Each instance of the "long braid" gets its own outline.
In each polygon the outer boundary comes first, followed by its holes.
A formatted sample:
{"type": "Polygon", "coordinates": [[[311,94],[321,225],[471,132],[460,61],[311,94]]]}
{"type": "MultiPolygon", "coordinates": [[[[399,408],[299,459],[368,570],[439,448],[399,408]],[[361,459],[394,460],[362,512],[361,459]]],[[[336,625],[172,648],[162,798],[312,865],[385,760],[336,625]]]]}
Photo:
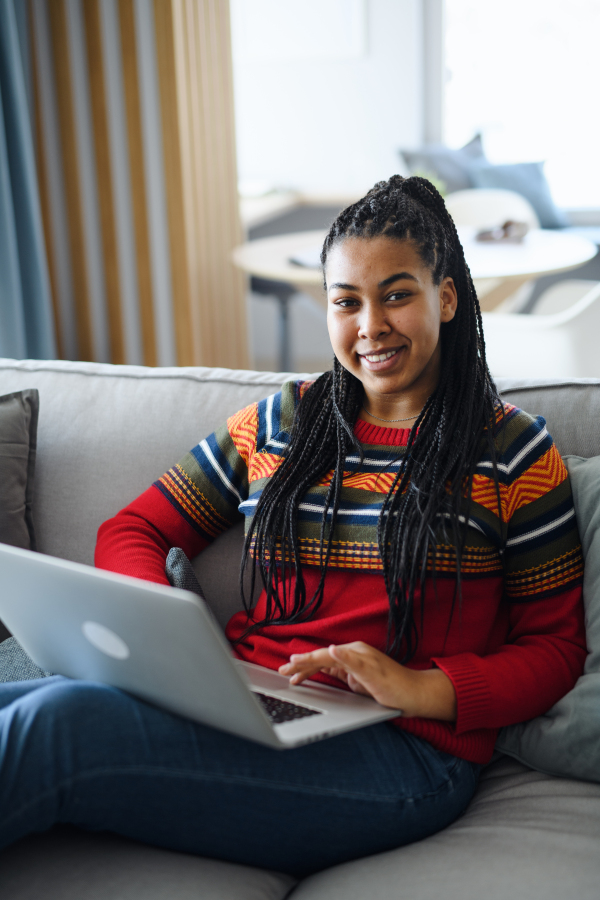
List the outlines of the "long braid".
{"type": "MultiPolygon", "coordinates": [[[[290,443],[286,449],[280,467],[264,488],[246,538],[242,562],[242,575],[251,550],[256,560],[266,592],[265,618],[259,622],[253,622],[251,631],[269,622],[289,623],[306,619],[317,610],[321,603],[343,482],[344,462],[351,447],[362,457],[362,449],[347,422],[355,422],[362,403],[362,385],[349,382],[341,365],[335,359],[332,371],[326,372],[308,389],[298,406],[290,443]],[[309,487],[333,469],[333,473],[326,497],[320,537],[320,580],[314,596],[307,604],[297,541],[297,510],[300,501],[309,487]],[[288,602],[288,587],[292,573],[295,577],[294,596],[288,602]]],[[[245,606],[249,613],[254,592],[254,571],[253,567],[250,596],[246,597],[242,577],[240,581],[245,606]]]]}
{"type": "MultiPolygon", "coordinates": [[[[388,182],[380,182],[360,201],[343,210],[331,227],[324,243],[321,259],[325,271],[328,253],[336,243],[351,237],[370,238],[381,236],[413,242],[435,285],[452,276],[459,301],[454,319],[442,325],[440,381],[413,425],[399,470],[383,503],[378,523],[378,543],[389,602],[388,649],[405,661],[413,657],[417,645],[418,631],[413,615],[417,586],[423,599],[428,566],[432,567],[435,584],[436,547],[442,539],[456,548],[457,587],[454,595],[460,597],[460,568],[465,541],[473,475],[485,441],[491,455],[500,510],[496,457],[493,441],[499,398],[487,367],[481,313],[473,283],[455,227],[437,190],[425,178],[393,176],[388,182]]],[[[290,441],[281,464],[262,492],[244,547],[242,573],[252,550],[267,592],[265,618],[252,624],[250,631],[268,624],[300,622],[313,615],[321,603],[341,494],[345,459],[351,449],[362,458],[362,448],[352,433],[363,401],[362,383],[334,360],[333,368],[309,387],[298,405],[290,441]],[[307,600],[297,537],[297,508],[307,490],[331,471],[320,533],[320,581],[313,597],[307,600]],[[293,597],[287,597],[291,576],[295,576],[293,597]]],[[[250,614],[252,602],[244,599],[250,614]]]]}

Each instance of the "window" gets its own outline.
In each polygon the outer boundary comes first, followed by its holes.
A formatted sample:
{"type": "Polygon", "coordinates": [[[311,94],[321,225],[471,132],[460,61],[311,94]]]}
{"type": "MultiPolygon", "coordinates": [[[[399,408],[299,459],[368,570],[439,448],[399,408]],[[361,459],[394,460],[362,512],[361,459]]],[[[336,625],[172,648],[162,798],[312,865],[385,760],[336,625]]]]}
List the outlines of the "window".
{"type": "Polygon", "coordinates": [[[597,60],[600,29],[600,1],[594,0],[505,0],[501,3],[478,0],[446,0],[446,57],[447,75],[444,112],[445,142],[451,146],[462,146],[478,131],[482,132],[487,156],[494,163],[546,160],[545,171],[557,205],[569,208],[600,207],[600,118],[597,112],[597,98],[600,93],[600,67],[597,60]]]}

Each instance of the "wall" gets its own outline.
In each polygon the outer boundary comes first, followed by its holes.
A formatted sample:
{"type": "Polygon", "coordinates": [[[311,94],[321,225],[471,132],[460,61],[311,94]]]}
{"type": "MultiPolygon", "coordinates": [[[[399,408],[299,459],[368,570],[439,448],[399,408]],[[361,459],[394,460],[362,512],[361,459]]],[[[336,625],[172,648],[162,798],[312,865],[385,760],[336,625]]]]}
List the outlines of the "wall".
{"type": "Polygon", "coordinates": [[[242,182],[262,182],[268,186],[297,188],[310,194],[361,194],[375,182],[401,170],[397,152],[399,147],[415,146],[421,143],[423,126],[422,103],[422,0],[285,0],[232,0],[234,75],[239,176],[242,182]],[[335,39],[335,17],[352,10],[365,22],[360,34],[345,32],[335,39]],[[259,46],[261,38],[261,15],[264,19],[263,47],[259,46]],[[331,32],[326,34],[319,32],[319,22],[331,32]],[[300,46],[304,36],[305,52],[300,46]]]}

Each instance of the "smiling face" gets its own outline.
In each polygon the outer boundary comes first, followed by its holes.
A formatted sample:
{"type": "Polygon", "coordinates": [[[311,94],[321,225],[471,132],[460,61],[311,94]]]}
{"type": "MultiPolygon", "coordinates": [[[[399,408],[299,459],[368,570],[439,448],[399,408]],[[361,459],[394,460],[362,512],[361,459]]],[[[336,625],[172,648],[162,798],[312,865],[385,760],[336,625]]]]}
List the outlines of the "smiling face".
{"type": "Polygon", "coordinates": [[[413,243],[382,236],[371,238],[349,237],[334,245],[328,253],[325,272],[328,295],[328,329],[335,355],[341,364],[362,382],[365,392],[365,405],[373,413],[387,419],[418,413],[438,384],[441,358],[440,326],[454,317],[457,303],[456,289],[451,278],[444,278],[438,286],[434,284],[431,271],[426,267],[413,243]]]}

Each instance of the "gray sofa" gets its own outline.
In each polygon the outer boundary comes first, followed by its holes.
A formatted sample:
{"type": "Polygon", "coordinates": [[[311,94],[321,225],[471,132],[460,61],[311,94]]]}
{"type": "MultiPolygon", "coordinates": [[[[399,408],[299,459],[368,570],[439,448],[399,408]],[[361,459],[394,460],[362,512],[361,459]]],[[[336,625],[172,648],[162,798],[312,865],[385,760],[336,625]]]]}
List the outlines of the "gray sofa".
{"type": "MultiPolygon", "coordinates": [[[[295,900],[474,900],[535,900],[562,900],[571,896],[584,900],[600,898],[600,785],[541,774],[504,755],[485,767],[477,793],[465,814],[446,830],[417,844],[326,870],[298,884],[286,875],[160,850],[105,834],[95,835],[62,827],[21,841],[0,854],[0,895],[15,900],[43,896],[45,900],[244,900],[279,900],[290,895],[295,900]]],[[[186,451],[236,410],[279,389],[282,375],[217,369],[151,369],[79,363],[0,360],[0,395],[26,388],[39,388],[40,402],[34,517],[40,551],[91,564],[98,525],[143,490],[186,451]]],[[[590,456],[600,454],[600,381],[548,384],[503,381],[498,383],[506,399],[545,418],[561,452],[590,456]]],[[[234,528],[193,563],[217,617],[223,624],[239,605],[236,588],[241,532],[234,528]]]]}

